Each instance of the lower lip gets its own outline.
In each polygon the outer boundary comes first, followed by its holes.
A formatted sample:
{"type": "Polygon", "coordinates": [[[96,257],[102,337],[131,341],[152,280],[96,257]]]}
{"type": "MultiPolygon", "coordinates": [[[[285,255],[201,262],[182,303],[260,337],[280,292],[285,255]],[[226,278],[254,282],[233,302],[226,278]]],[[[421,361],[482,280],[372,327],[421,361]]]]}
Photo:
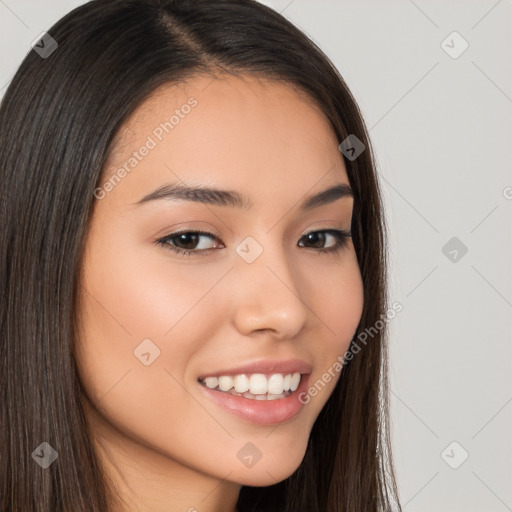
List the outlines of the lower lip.
{"type": "Polygon", "coordinates": [[[301,380],[297,389],[285,398],[270,400],[258,400],[241,397],[217,390],[213,390],[199,383],[201,388],[214,402],[241,418],[252,423],[263,425],[267,425],[278,424],[290,419],[297,415],[304,405],[299,400],[299,396],[301,392],[306,390],[309,374],[302,374],[301,380]]]}

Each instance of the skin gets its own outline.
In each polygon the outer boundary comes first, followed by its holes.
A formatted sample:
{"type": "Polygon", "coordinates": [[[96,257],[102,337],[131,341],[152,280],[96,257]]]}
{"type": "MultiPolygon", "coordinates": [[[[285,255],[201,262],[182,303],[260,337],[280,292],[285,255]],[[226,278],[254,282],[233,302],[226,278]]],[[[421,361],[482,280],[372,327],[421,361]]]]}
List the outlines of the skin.
{"type": "Polygon", "coordinates": [[[202,374],[263,359],[303,358],[314,367],[309,382],[314,384],[349,346],[364,308],[362,281],[352,241],[337,253],[321,253],[315,250],[336,243],[331,235],[316,244],[303,236],[309,232],[330,229],[350,230],[353,198],[347,197],[302,213],[297,205],[307,196],[339,183],[349,183],[339,144],[324,114],[304,95],[282,82],[229,76],[197,77],[183,84],[162,86],[146,100],[123,126],[104,172],[102,186],[159,125],[193,96],[199,103],[110,191],[95,201],[83,262],[81,278],[80,333],[77,343],[78,366],[84,392],[84,406],[99,454],[124,503],[115,511],[174,512],[235,511],[241,485],[269,486],[290,476],[302,462],[311,428],[339,378],[339,373],[293,418],[278,425],[256,425],[234,415],[205,396],[196,379],[202,374]],[[155,200],[137,206],[137,201],[160,186],[178,180],[236,191],[247,195],[255,205],[249,211],[182,200],[155,200]],[[183,256],[155,243],[157,239],[184,228],[212,231],[219,240],[201,237],[198,250],[209,248],[208,253],[183,256]],[[234,250],[249,235],[264,249],[261,255],[250,265],[234,250]],[[133,353],[143,339],[151,339],[161,354],[147,367],[133,353]],[[240,462],[236,453],[249,441],[262,453],[262,458],[250,469],[240,462]]]}

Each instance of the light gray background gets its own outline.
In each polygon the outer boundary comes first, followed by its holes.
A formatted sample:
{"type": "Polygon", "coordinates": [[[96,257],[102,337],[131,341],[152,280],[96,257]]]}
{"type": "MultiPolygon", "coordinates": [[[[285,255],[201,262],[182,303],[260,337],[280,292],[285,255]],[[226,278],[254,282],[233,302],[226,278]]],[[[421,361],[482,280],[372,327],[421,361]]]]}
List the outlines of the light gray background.
{"type": "MultiPolygon", "coordinates": [[[[405,511],[512,512],[512,285],[512,229],[511,222],[512,202],[512,0],[448,1],[444,0],[348,1],[277,0],[262,2],[275,8],[310,35],[335,63],[359,102],[376,150],[390,233],[390,299],[401,303],[404,309],[390,323],[393,444],[401,498],[405,511]],[[457,58],[450,57],[441,44],[455,30],[469,43],[468,49],[457,58]],[[455,236],[469,249],[452,262],[441,250],[455,236]],[[450,467],[459,465],[465,452],[470,456],[456,469],[450,467]]],[[[66,12],[84,2],[69,0],[38,1],[0,0],[0,95],[34,40],[66,12]]],[[[456,52],[462,42],[452,37],[445,42],[456,52]]]]}

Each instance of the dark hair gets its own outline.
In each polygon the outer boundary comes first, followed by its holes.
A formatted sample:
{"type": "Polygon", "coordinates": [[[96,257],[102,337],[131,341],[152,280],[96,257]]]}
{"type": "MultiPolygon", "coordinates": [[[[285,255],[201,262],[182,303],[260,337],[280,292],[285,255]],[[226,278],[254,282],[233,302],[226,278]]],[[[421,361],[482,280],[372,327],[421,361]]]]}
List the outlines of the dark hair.
{"type": "MultiPolygon", "coordinates": [[[[71,11],[48,31],[59,46],[43,59],[34,49],[28,53],[7,89],[0,108],[0,170],[1,192],[0,239],[1,263],[0,354],[2,362],[0,396],[0,495],[1,511],[106,512],[115,492],[108,481],[93,446],[80,400],[81,388],[75,358],[80,269],[94,198],[104,166],[123,121],[159,86],[207,74],[250,74],[285,82],[306,93],[328,118],[340,142],[353,133],[367,147],[357,159],[345,158],[349,181],[354,193],[352,236],[363,281],[365,303],[356,336],[382,319],[387,307],[385,223],[371,144],[358,106],[339,72],[317,46],[280,14],[252,0],[94,0],[71,11]],[[30,455],[44,441],[58,451],[58,462],[43,470],[30,455]]],[[[305,456],[298,469],[286,480],[268,487],[242,487],[238,505],[243,511],[361,512],[400,509],[391,459],[388,408],[386,329],[376,331],[361,353],[344,366],[338,384],[313,426],[305,456]]]]}

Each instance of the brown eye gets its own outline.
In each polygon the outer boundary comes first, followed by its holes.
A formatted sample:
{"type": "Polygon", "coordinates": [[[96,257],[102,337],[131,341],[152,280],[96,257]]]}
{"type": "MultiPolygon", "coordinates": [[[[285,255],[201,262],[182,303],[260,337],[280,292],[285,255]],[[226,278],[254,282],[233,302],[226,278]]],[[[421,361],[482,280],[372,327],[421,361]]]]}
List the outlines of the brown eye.
{"type": "MultiPolygon", "coordinates": [[[[214,247],[209,247],[210,242],[201,243],[201,239],[206,239],[212,241],[219,239],[212,233],[203,231],[180,231],[182,232],[173,233],[157,240],[157,244],[169,249],[178,254],[189,256],[193,254],[206,255],[210,249],[216,248],[214,247]]],[[[306,234],[299,240],[305,240],[308,245],[313,245],[312,249],[320,253],[335,253],[348,246],[348,239],[352,237],[348,232],[340,230],[322,230],[320,231],[314,231],[306,234]],[[325,247],[326,242],[329,244],[325,247]]],[[[299,242],[299,246],[304,248],[304,245],[299,242]]]]}
{"type": "Polygon", "coordinates": [[[319,252],[337,252],[343,248],[348,246],[348,241],[351,236],[348,232],[340,230],[322,230],[308,233],[301,238],[306,239],[307,243],[310,243],[314,245],[313,249],[315,249],[319,252]],[[329,246],[324,248],[327,239],[329,246]],[[333,239],[335,243],[330,243],[333,239]]]}
{"type": "Polygon", "coordinates": [[[157,244],[172,250],[178,254],[189,255],[194,253],[203,254],[213,247],[208,247],[209,242],[201,243],[201,239],[217,240],[217,237],[211,233],[203,231],[183,231],[171,234],[158,240],[157,244]]]}

